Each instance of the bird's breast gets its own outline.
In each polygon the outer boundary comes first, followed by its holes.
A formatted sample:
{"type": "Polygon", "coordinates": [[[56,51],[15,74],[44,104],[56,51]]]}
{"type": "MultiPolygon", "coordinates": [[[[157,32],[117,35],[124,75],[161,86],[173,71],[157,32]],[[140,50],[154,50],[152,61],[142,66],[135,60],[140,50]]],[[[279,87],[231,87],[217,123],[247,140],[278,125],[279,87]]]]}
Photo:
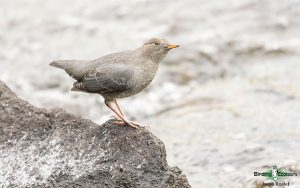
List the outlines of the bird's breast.
{"type": "Polygon", "coordinates": [[[137,72],[135,76],[136,83],[135,84],[136,87],[135,88],[137,91],[138,92],[142,91],[144,89],[151,83],[155,76],[157,72],[158,68],[156,65],[150,65],[143,67],[138,71],[137,72]]]}

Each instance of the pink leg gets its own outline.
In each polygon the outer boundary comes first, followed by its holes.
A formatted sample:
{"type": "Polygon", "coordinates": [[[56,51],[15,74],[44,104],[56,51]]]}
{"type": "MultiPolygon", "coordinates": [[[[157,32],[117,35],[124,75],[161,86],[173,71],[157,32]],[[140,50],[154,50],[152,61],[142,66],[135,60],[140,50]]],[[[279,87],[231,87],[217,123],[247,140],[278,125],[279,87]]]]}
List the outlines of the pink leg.
{"type": "MultiPolygon", "coordinates": [[[[121,108],[117,102],[117,100],[114,101],[114,102],[118,109],[121,115],[126,119],[127,119],[124,113],[121,108]]],[[[138,123],[133,121],[128,121],[131,123],[140,127],[142,126],[144,126],[138,123]]]]}
{"type": "Polygon", "coordinates": [[[124,113],[121,109],[118,103],[117,104],[117,100],[114,100],[114,102],[116,105],[121,115],[126,118],[125,114],[124,113]]]}
{"type": "Polygon", "coordinates": [[[122,124],[116,123],[117,124],[122,125],[120,124],[124,125],[124,123],[125,123],[130,126],[135,128],[139,128],[140,126],[131,122],[128,120],[126,118],[123,113],[123,116],[122,113],[113,108],[113,105],[112,107],[111,102],[105,102],[106,105],[120,117],[124,122],[120,123],[122,124]]]}

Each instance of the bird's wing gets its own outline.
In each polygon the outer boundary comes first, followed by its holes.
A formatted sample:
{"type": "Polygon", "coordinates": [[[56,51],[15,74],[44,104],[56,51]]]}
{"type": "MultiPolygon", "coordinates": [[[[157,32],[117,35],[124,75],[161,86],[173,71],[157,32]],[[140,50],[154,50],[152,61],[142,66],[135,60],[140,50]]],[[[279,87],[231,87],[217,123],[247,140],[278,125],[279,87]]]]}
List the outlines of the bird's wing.
{"type": "MultiPolygon", "coordinates": [[[[94,92],[104,94],[108,94],[121,92],[130,89],[132,86],[131,82],[133,73],[133,67],[129,67],[128,65],[118,64],[112,64],[110,65],[103,66],[105,65],[103,65],[96,68],[98,69],[88,72],[84,77],[77,85],[77,89],[88,92],[94,92]]],[[[76,88],[76,83],[75,86],[76,88]]]]}

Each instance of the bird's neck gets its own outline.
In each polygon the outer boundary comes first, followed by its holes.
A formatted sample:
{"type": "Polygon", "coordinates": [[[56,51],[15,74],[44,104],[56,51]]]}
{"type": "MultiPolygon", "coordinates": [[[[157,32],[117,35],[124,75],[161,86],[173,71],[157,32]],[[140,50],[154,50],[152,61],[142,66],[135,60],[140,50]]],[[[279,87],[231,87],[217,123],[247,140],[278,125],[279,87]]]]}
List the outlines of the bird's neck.
{"type": "Polygon", "coordinates": [[[167,53],[164,53],[159,55],[146,52],[144,48],[142,47],[141,47],[136,50],[141,58],[142,58],[150,60],[155,63],[158,64],[163,60],[167,53]]]}

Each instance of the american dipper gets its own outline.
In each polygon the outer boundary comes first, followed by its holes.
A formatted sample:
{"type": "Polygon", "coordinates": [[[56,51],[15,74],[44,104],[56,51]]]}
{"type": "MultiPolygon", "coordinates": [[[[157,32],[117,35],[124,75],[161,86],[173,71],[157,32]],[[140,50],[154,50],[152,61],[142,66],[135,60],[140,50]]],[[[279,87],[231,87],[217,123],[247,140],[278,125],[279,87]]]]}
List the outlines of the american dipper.
{"type": "Polygon", "coordinates": [[[106,105],[119,116],[121,120],[116,122],[117,125],[128,125],[137,128],[141,126],[140,124],[129,120],[126,117],[118,104],[116,99],[128,97],[138,93],[148,86],[155,76],[158,69],[159,64],[170,50],[170,49],[178,47],[180,45],[171,45],[164,39],[154,38],[151,39],[135,50],[115,53],[104,56],[94,60],[60,60],[50,63],[51,66],[63,69],[73,78],[77,80],[73,85],[72,91],[79,91],[99,94],[104,97],[106,105]],[[115,108],[112,104],[114,102],[117,108],[115,108]]]}

